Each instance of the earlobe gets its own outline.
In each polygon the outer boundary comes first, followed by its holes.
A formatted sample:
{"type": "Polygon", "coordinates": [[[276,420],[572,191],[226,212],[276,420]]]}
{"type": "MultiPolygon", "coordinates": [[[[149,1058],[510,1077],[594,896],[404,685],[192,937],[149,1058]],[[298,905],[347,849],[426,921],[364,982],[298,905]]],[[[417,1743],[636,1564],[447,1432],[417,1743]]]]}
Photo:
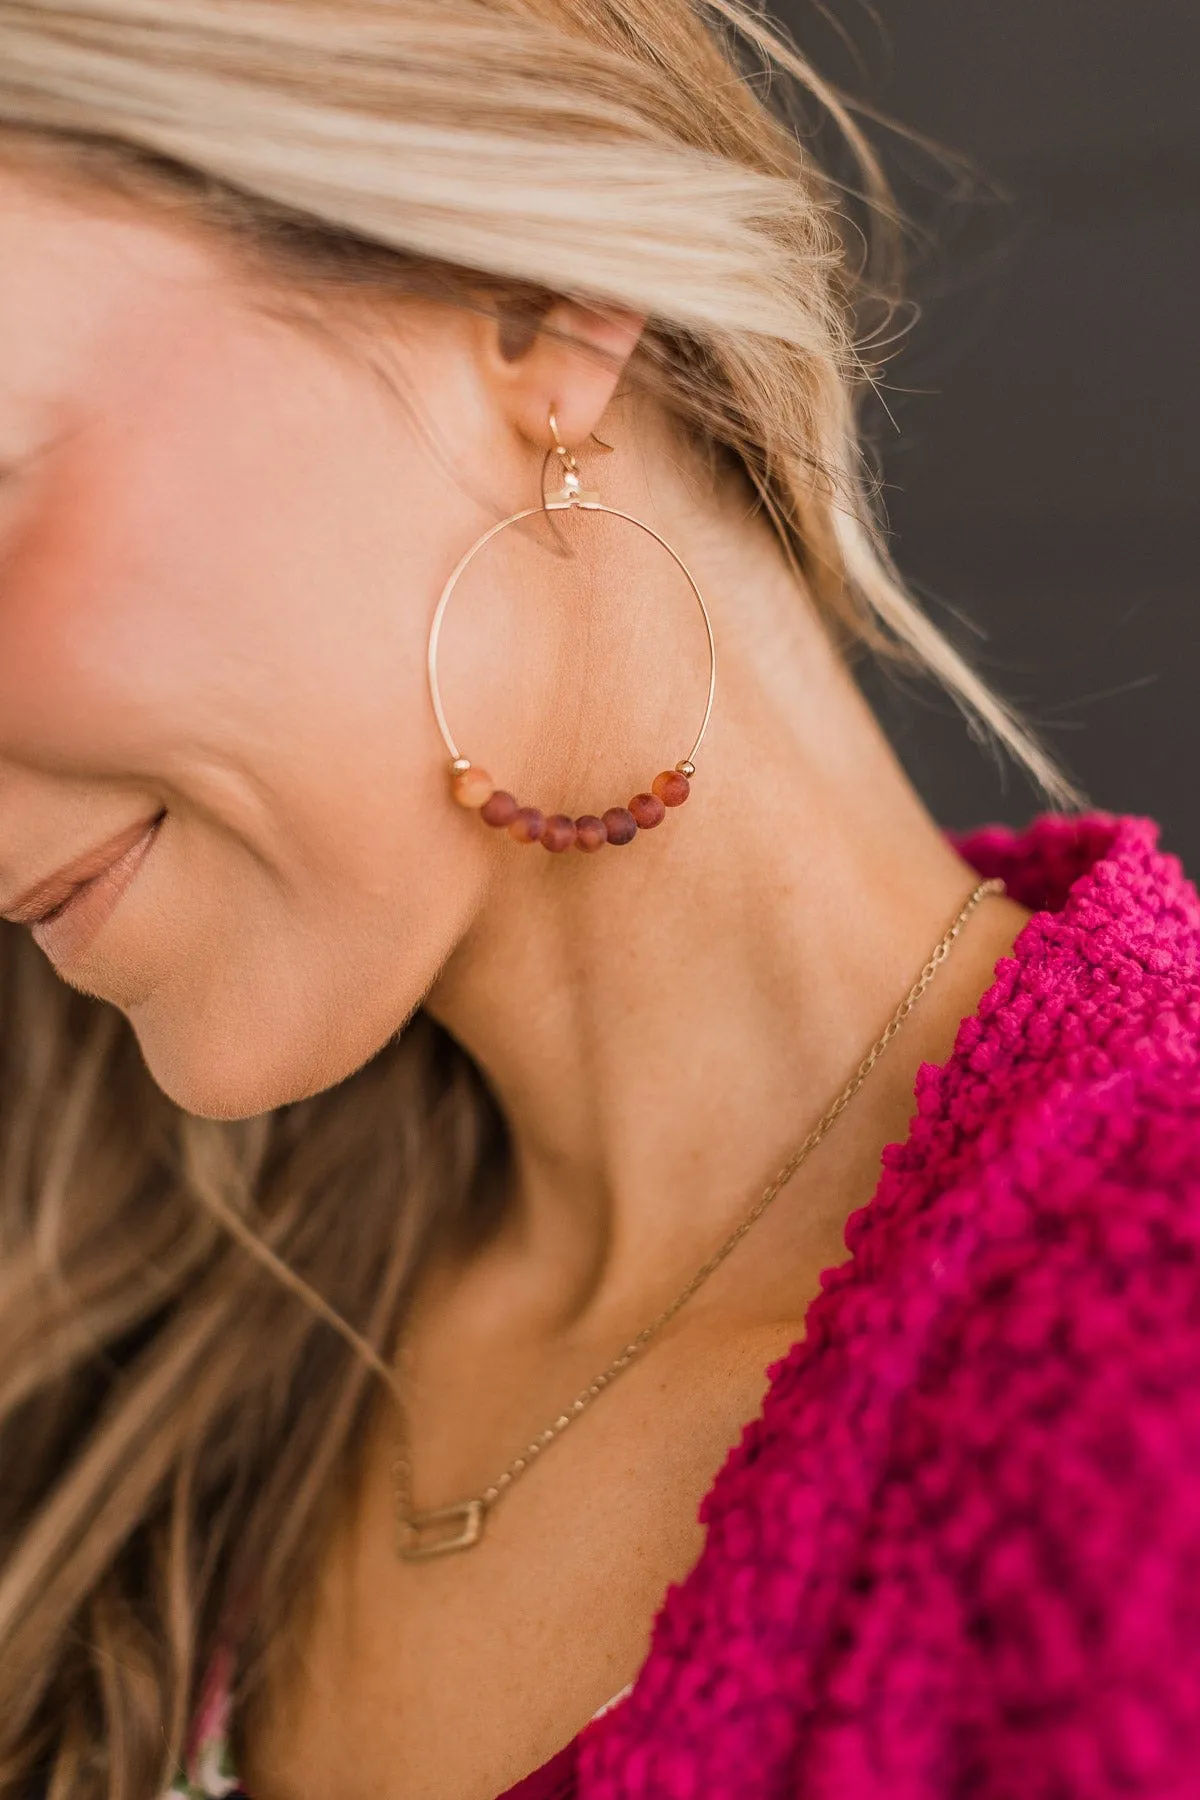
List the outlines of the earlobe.
{"type": "Polygon", "coordinates": [[[645,316],[614,306],[559,300],[539,315],[497,321],[492,328],[494,347],[490,372],[502,404],[513,426],[532,443],[545,444],[547,414],[553,407],[563,439],[568,443],[581,443],[592,433],[607,407],[644,327],[645,316]]]}

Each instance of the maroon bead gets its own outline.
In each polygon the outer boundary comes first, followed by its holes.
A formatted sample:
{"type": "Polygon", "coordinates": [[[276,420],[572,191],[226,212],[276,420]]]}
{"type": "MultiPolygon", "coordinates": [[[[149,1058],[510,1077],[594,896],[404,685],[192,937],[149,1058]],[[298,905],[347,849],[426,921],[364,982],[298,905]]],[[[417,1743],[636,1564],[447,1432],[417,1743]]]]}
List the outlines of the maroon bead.
{"type": "Polygon", "coordinates": [[[508,826],[518,810],[518,803],[510,793],[502,790],[495,790],[480,809],[480,816],[488,825],[499,828],[508,826]]]}
{"type": "Polygon", "coordinates": [[[687,799],[690,792],[690,784],[688,778],[676,769],[659,773],[652,784],[653,794],[663,801],[666,806],[673,807],[683,804],[687,799]]]}
{"type": "Polygon", "coordinates": [[[661,824],[667,811],[664,802],[657,796],[651,793],[642,793],[635,796],[630,800],[628,809],[640,830],[651,829],[661,824]]]}
{"type": "Polygon", "coordinates": [[[548,816],[545,821],[540,841],[545,849],[556,853],[566,851],[574,844],[576,836],[576,824],[569,816],[559,814],[548,816]]]}
{"type": "Polygon", "coordinates": [[[637,833],[637,821],[629,810],[619,807],[614,807],[607,810],[603,816],[603,823],[606,829],[608,843],[621,846],[631,841],[637,833]]]}
{"type": "Polygon", "coordinates": [[[508,827],[511,836],[519,842],[528,843],[536,842],[541,838],[545,824],[545,817],[539,809],[530,807],[519,807],[515,812],[508,827]]]}
{"type": "Polygon", "coordinates": [[[599,850],[608,840],[607,830],[604,820],[594,815],[582,815],[575,821],[576,829],[576,846],[579,850],[590,853],[599,850]]]}

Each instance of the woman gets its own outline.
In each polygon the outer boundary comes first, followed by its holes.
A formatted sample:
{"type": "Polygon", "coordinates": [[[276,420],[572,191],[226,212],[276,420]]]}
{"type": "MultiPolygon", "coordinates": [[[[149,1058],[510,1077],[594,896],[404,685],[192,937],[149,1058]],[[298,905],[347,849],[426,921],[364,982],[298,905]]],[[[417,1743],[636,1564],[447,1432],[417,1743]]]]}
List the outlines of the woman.
{"type": "Polygon", "coordinates": [[[1063,801],[1054,768],[904,594],[871,526],[855,446],[854,241],[802,135],[765,107],[754,59],[825,107],[886,203],[850,118],[789,47],[734,1],[648,0],[5,0],[0,9],[0,894],[4,1034],[0,1088],[0,1794],[118,1800],[244,1792],[258,1800],[841,1796],[1184,1795],[1200,1762],[1198,899],[1145,821],[1061,812],[951,844],[901,773],[849,672],[862,643],[923,663],[1063,801]]]}

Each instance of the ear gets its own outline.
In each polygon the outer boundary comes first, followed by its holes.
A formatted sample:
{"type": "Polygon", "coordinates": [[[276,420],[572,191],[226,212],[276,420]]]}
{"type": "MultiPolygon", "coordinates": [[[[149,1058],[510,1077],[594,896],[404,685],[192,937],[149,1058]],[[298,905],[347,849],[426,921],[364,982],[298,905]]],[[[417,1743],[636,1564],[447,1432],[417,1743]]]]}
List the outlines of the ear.
{"type": "Polygon", "coordinates": [[[486,377],[496,399],[512,427],[533,444],[547,449],[551,443],[548,419],[553,408],[560,439],[568,446],[580,446],[598,426],[644,327],[646,317],[619,307],[562,300],[555,302],[530,329],[516,333],[502,321],[487,321],[483,358],[486,377]]]}

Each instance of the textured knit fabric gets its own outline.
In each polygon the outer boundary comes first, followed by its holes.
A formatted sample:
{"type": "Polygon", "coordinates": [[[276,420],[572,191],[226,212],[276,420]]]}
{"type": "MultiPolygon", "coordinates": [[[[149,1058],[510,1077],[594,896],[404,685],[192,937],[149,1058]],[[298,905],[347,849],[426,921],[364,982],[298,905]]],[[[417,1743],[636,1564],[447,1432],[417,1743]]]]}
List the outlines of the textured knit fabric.
{"type": "Polygon", "coordinates": [[[1146,820],[1042,819],[1021,837],[993,828],[959,842],[966,859],[1035,911],[944,1065],[921,1068],[909,1137],[887,1151],[876,1196],[847,1222],[848,1261],[825,1273],[801,1342],[774,1368],[762,1414],[746,1430],[703,1503],[706,1545],[692,1574],[665,1597],[646,1664],[630,1695],[516,1794],[523,1800],[1101,1800],[1139,1795],[1168,1800],[1200,1796],[1200,902],[1146,820]]]}

